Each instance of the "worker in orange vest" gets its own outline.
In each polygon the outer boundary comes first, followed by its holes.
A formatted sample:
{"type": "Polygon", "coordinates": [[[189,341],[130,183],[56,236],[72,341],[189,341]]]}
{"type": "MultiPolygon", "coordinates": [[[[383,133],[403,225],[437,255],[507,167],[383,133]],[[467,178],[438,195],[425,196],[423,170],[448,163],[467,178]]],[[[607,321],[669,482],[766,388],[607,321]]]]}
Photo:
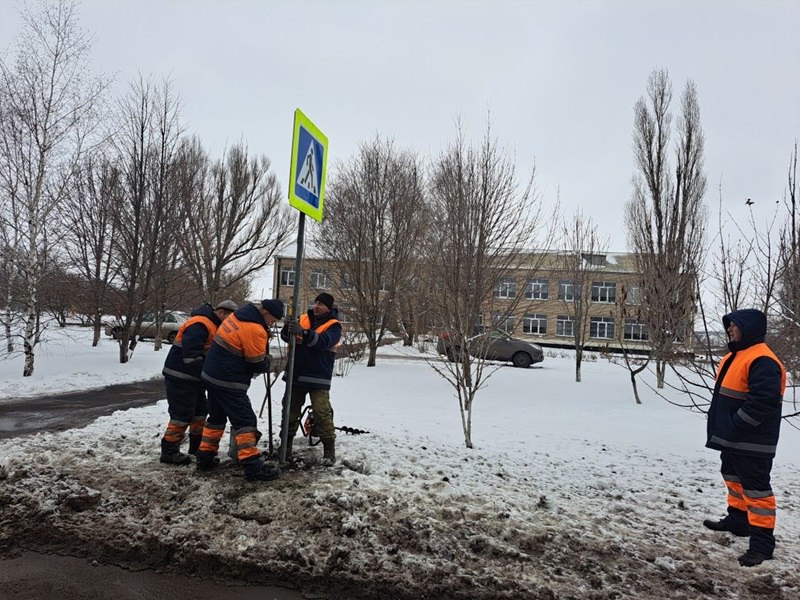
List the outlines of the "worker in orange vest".
{"type": "Polygon", "coordinates": [[[283,316],[283,303],[279,300],[263,300],[258,304],[248,304],[239,308],[221,324],[213,340],[203,368],[202,379],[208,390],[209,402],[209,414],[197,456],[197,471],[209,471],[215,468],[220,439],[229,420],[236,444],[238,462],[242,465],[244,478],[248,481],[264,481],[277,478],[281,472],[278,468],[265,463],[256,444],[262,435],[257,428],[257,419],[247,393],[252,378],[270,370],[270,358],[268,352],[269,328],[283,316]]]}
{"type": "Polygon", "coordinates": [[[221,322],[236,309],[236,304],[231,300],[225,300],[213,307],[207,303],[191,312],[190,317],[179,329],[167,356],[163,370],[168,407],[169,419],[165,433],[161,440],[161,453],[160,462],[173,465],[188,465],[191,461],[190,455],[196,454],[199,447],[203,429],[208,411],[208,404],[204,387],[200,378],[206,354],[221,322]],[[189,445],[188,454],[180,453],[180,446],[188,427],[189,433],[189,445]]]}
{"type": "Polygon", "coordinates": [[[300,414],[307,394],[310,398],[317,432],[323,445],[323,466],[332,466],[335,462],[335,431],[332,408],[330,402],[330,391],[336,351],[342,334],[342,327],[337,318],[339,310],[335,307],[333,295],[323,292],[316,297],[312,308],[297,321],[293,320],[286,323],[280,333],[282,339],[288,343],[291,335],[296,336],[292,387],[288,425],[288,439],[286,453],[287,461],[291,456],[292,442],[300,423],[300,414]]]}
{"type": "Polygon", "coordinates": [[[772,464],[776,451],[782,414],[782,399],[786,384],[786,373],[784,365],[764,342],[767,326],[765,313],[754,309],[736,310],[723,317],[723,324],[728,334],[730,352],[721,359],[708,415],[706,447],[721,451],[721,472],[728,491],[728,515],[719,521],[705,520],[703,524],[707,528],[749,538],[749,549],[737,559],[741,566],[752,567],[772,558],[775,546],[776,501],[770,482],[772,464]]]}

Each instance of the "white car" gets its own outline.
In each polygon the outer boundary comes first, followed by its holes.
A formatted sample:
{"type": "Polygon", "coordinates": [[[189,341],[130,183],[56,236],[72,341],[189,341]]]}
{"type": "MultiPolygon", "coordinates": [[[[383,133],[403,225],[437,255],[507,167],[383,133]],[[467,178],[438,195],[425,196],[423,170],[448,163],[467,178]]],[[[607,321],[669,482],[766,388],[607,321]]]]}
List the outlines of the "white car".
{"type": "MultiPolygon", "coordinates": [[[[171,344],[174,340],[180,327],[190,316],[183,311],[168,311],[164,313],[162,324],[162,339],[171,344]]],[[[154,339],[156,335],[155,313],[144,313],[141,326],[137,332],[139,339],[154,339]]],[[[105,324],[105,334],[115,339],[119,338],[120,334],[123,330],[123,326],[121,322],[110,322],[105,324]]]]}

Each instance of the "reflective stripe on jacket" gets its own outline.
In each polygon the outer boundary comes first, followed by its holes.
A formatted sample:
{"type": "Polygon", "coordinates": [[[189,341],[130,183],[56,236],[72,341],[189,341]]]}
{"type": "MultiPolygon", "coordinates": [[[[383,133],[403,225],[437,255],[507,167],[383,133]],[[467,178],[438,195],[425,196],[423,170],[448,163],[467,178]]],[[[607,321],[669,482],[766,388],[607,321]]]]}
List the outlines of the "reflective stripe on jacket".
{"type": "Polygon", "coordinates": [[[192,311],[192,316],[180,327],[166,359],[162,374],[171,378],[199,383],[204,358],[218,327],[220,320],[210,305],[204,305],[192,311]]]}
{"type": "Polygon", "coordinates": [[[760,342],[728,354],[720,361],[714,393],[708,415],[707,438],[706,447],[752,456],[771,457],[775,455],[779,434],[782,406],[782,399],[786,384],[786,371],[781,362],[765,343],[760,342]]]}
{"type": "Polygon", "coordinates": [[[207,355],[203,369],[202,378],[218,386],[248,390],[253,374],[266,372],[269,368],[269,361],[267,357],[267,350],[269,338],[268,328],[257,308],[252,305],[243,306],[226,318],[217,330],[207,355]]]}
{"type": "MultiPolygon", "coordinates": [[[[330,390],[336,351],[340,341],[342,330],[341,323],[336,319],[339,311],[334,307],[328,314],[318,317],[313,316],[313,311],[309,311],[300,317],[299,324],[309,332],[304,336],[297,336],[298,341],[295,348],[293,375],[293,383],[306,388],[330,390]]],[[[284,341],[289,341],[288,324],[281,330],[281,336],[284,341]]]]}
{"type": "MultiPolygon", "coordinates": [[[[324,332],[334,325],[341,324],[337,319],[331,319],[319,325],[315,328],[312,327],[309,315],[305,314],[300,317],[299,322],[300,326],[306,329],[312,330],[319,334],[324,332]]],[[[341,344],[338,342],[332,347],[328,349],[335,353],[341,344]]],[[[302,343],[303,339],[302,336],[297,336],[298,341],[302,343]]],[[[311,347],[313,344],[309,344],[311,347]]]]}

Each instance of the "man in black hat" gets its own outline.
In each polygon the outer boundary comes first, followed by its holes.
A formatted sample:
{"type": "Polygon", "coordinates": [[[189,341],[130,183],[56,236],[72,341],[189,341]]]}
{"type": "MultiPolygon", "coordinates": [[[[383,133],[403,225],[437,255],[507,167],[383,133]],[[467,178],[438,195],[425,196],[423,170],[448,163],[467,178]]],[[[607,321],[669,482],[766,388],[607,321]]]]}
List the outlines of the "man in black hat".
{"type": "Polygon", "coordinates": [[[291,321],[285,324],[280,333],[282,339],[288,343],[291,335],[296,335],[292,389],[288,425],[288,439],[286,451],[287,461],[291,454],[292,442],[300,423],[301,410],[305,400],[305,395],[309,395],[318,434],[324,449],[322,464],[331,467],[335,461],[335,431],[332,408],[330,402],[330,390],[336,351],[341,337],[342,329],[332,295],[323,292],[316,297],[312,308],[297,321],[291,321]]]}
{"type": "Polygon", "coordinates": [[[261,435],[257,428],[257,420],[247,393],[252,377],[270,370],[270,358],[268,353],[269,329],[278,319],[283,318],[283,303],[279,300],[263,300],[259,305],[248,304],[239,308],[222,323],[218,329],[206,358],[202,373],[202,379],[208,390],[209,402],[209,414],[197,456],[197,470],[208,471],[215,467],[219,445],[228,419],[236,442],[238,463],[242,465],[244,477],[247,481],[269,480],[279,477],[279,468],[265,464],[257,447],[257,443],[261,435]]]}

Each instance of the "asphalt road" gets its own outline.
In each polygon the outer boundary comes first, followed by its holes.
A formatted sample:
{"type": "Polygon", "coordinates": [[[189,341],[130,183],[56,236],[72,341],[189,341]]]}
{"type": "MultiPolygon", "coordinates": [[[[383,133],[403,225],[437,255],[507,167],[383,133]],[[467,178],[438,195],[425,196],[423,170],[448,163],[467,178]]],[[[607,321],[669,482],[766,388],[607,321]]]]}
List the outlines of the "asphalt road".
{"type": "Polygon", "coordinates": [[[10,558],[0,558],[0,598],[20,600],[52,600],[63,598],[74,600],[149,600],[155,598],[162,600],[180,600],[188,598],[228,599],[245,600],[302,600],[306,597],[297,591],[273,586],[251,585],[240,582],[223,583],[194,578],[174,573],[161,573],[149,570],[131,571],[110,565],[103,565],[86,559],[24,551],[10,558]]]}
{"type": "Polygon", "coordinates": [[[0,439],[28,435],[41,431],[62,431],[85,426],[101,416],[108,415],[116,411],[148,405],[165,398],[163,376],[152,379],[133,383],[113,385],[103,388],[29,398],[10,399],[0,403],[0,439]]]}

